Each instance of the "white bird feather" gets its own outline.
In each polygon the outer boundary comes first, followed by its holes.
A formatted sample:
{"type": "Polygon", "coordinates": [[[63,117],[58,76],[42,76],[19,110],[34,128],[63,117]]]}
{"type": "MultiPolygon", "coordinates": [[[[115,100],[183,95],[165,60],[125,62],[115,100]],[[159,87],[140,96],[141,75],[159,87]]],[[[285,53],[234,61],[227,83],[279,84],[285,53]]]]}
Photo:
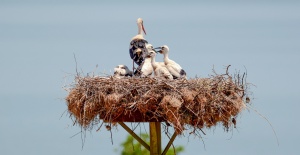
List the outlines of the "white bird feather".
{"type": "Polygon", "coordinates": [[[126,65],[117,65],[114,69],[114,74],[113,76],[118,78],[122,78],[128,76],[132,76],[132,71],[130,71],[126,65]]]}
{"type": "Polygon", "coordinates": [[[159,47],[162,49],[158,52],[164,55],[164,62],[166,66],[166,67],[172,75],[174,79],[179,78],[186,78],[186,73],[179,64],[174,61],[170,59],[169,58],[168,53],[169,55],[169,47],[167,45],[163,45],[165,46],[159,47]]]}
{"type": "Polygon", "coordinates": [[[149,55],[151,58],[151,62],[154,72],[155,77],[166,79],[172,80],[173,78],[173,77],[165,66],[161,65],[160,65],[155,61],[156,53],[154,51],[151,51],[150,50],[149,55]]]}

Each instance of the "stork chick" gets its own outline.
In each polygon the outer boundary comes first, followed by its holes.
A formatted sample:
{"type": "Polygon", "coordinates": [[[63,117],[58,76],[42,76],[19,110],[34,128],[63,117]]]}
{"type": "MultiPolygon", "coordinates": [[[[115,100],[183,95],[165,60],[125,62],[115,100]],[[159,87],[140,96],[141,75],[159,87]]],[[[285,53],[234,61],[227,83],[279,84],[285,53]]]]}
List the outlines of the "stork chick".
{"type": "Polygon", "coordinates": [[[155,77],[159,77],[160,78],[172,80],[173,78],[173,77],[165,66],[160,65],[155,61],[156,53],[157,52],[151,51],[150,50],[149,55],[151,58],[151,62],[154,72],[155,77]]]}
{"type": "Polygon", "coordinates": [[[114,75],[112,76],[119,78],[123,78],[127,76],[132,76],[132,71],[130,71],[126,65],[119,65],[115,67],[114,70],[114,75]]]}
{"type": "Polygon", "coordinates": [[[179,64],[174,61],[170,59],[169,58],[168,53],[169,55],[169,47],[166,45],[164,45],[164,46],[156,48],[157,49],[161,49],[158,52],[164,55],[164,62],[166,66],[166,67],[168,70],[172,75],[174,79],[181,78],[186,78],[186,73],[179,64]]]}
{"type": "MultiPolygon", "coordinates": [[[[151,58],[148,54],[145,58],[144,62],[140,65],[134,73],[135,76],[147,77],[152,75],[153,69],[151,62],[151,58]]],[[[151,44],[147,44],[146,47],[149,53],[151,51],[155,52],[155,51],[152,45],[151,44]]]]}

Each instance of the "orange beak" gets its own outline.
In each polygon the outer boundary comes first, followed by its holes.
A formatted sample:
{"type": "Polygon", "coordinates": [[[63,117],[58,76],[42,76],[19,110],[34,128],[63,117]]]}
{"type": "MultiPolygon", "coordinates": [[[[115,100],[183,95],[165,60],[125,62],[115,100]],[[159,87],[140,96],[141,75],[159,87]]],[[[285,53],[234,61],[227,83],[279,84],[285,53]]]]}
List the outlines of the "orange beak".
{"type": "Polygon", "coordinates": [[[142,24],[142,29],[145,35],[146,35],[146,32],[144,28],[143,23],[142,24]]]}

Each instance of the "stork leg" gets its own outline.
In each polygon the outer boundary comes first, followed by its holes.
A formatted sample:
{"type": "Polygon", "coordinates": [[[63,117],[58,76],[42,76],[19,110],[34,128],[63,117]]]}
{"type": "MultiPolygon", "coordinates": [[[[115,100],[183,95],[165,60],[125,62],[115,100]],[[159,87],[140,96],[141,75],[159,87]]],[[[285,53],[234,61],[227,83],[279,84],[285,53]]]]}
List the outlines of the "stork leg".
{"type": "Polygon", "coordinates": [[[134,73],[134,67],[135,69],[134,64],[134,59],[131,60],[133,60],[132,63],[133,68],[132,69],[132,73],[134,73]]]}

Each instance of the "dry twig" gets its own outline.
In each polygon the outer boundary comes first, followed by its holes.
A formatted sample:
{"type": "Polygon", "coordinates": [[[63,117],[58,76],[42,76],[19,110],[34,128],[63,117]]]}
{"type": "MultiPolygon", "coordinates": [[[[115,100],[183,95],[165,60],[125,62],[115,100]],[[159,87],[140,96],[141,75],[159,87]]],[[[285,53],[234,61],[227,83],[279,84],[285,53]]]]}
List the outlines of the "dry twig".
{"type": "Polygon", "coordinates": [[[202,128],[209,128],[220,123],[227,129],[233,125],[232,121],[246,106],[244,97],[247,93],[246,89],[248,84],[244,82],[245,78],[245,73],[241,76],[235,74],[234,79],[229,75],[228,70],[230,66],[226,67],[226,74],[218,74],[213,70],[214,75],[212,75],[208,78],[197,78],[186,80],[178,80],[166,81],[153,78],[144,78],[130,77],[121,79],[117,79],[112,77],[101,77],[97,76],[93,77],[82,77],[77,74],[75,78],[75,84],[70,86],[70,88],[65,90],[70,90],[69,94],[66,98],[69,113],[75,118],[75,122],[82,126],[85,130],[97,124],[102,120],[109,123],[118,121],[131,122],[144,122],[153,121],[170,122],[178,134],[187,129],[195,130],[192,133],[196,134],[195,129],[203,133],[202,128]]]}

